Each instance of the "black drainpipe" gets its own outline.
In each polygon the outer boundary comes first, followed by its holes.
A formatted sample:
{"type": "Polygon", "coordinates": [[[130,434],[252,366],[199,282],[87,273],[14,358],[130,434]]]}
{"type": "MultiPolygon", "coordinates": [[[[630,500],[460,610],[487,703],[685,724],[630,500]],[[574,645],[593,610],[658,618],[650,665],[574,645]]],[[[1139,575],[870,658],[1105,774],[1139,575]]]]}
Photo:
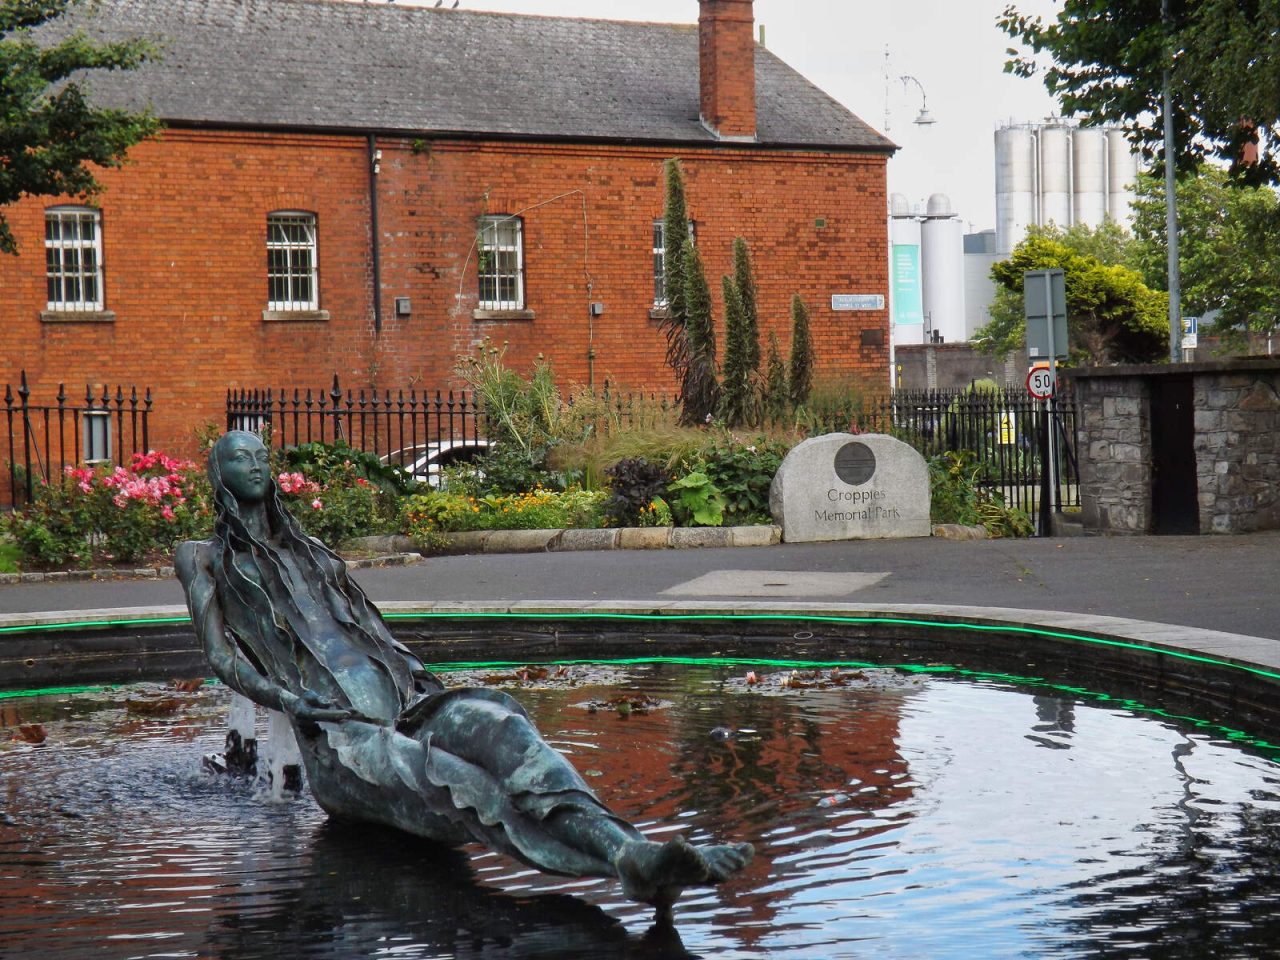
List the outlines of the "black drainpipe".
{"type": "Polygon", "coordinates": [[[371,246],[374,324],[375,336],[380,335],[382,327],[382,295],[380,269],[380,237],[378,211],[378,196],[377,181],[380,165],[380,152],[377,147],[376,135],[368,134],[369,190],[371,229],[371,246]]]}

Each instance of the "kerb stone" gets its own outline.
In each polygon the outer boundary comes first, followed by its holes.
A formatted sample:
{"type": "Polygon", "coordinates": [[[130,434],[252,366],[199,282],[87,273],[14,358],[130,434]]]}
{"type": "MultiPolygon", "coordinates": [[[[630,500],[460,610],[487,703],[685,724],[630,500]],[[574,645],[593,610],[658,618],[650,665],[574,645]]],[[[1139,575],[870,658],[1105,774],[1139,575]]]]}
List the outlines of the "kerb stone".
{"type": "Polygon", "coordinates": [[[775,522],[782,528],[782,540],[791,542],[918,537],[931,535],[928,468],[922,456],[910,446],[888,435],[835,433],[802,441],[787,454],[772,483],[769,504],[775,522]]]}

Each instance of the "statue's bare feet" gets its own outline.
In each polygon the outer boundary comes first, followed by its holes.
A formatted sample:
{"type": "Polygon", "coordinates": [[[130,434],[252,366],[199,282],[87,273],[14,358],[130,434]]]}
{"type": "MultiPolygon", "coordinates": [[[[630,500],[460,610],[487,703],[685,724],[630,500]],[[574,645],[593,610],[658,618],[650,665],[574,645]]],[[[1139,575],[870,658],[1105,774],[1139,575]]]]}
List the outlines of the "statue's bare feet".
{"type": "Polygon", "coordinates": [[[755,850],[750,843],[738,843],[706,846],[699,848],[708,867],[709,881],[713,883],[720,883],[744,867],[751,861],[755,850]]]}
{"type": "Polygon", "coordinates": [[[680,835],[665,843],[640,840],[627,842],[613,861],[625,891],[630,898],[662,908],[671,906],[684,887],[721,882],[748,862],[754,850],[749,843],[693,847],[680,835]]]}

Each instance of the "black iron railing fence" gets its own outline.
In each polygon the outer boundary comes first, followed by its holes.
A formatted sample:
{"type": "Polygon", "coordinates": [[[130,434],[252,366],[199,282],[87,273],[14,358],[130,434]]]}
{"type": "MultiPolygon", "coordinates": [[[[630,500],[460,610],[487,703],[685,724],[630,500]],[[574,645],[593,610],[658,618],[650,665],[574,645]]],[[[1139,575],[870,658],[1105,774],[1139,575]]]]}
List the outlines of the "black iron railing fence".
{"type": "Polygon", "coordinates": [[[475,397],[465,391],[389,390],[343,390],[336,374],[329,389],[250,389],[228,390],[226,400],[226,429],[242,429],[262,434],[272,445],[284,448],[312,442],[345,442],[351,446],[393,460],[401,456],[412,459],[412,453],[430,443],[473,441],[486,435],[484,415],[475,397]]]}
{"type": "MultiPolygon", "coordinates": [[[[868,400],[851,399],[809,410],[808,429],[814,434],[833,430],[889,433],[905,440],[927,457],[951,451],[969,451],[978,482],[998,490],[1007,504],[1035,513],[1046,495],[1053,510],[1080,505],[1075,399],[1066,393],[1055,398],[1049,410],[1019,389],[995,392],[901,391],[868,400]]],[[[465,391],[343,390],[336,375],[330,388],[305,390],[239,389],[226,393],[226,427],[260,431],[279,447],[340,439],[393,462],[407,463],[433,443],[468,443],[488,437],[487,419],[475,396],[465,391]]],[[[127,463],[132,454],[149,449],[150,388],[86,388],[82,401],[71,399],[62,383],[51,402],[33,402],[25,371],[16,389],[6,384],[4,396],[6,470],[0,476],[0,505],[16,508],[31,501],[38,481],[47,481],[70,465],[103,462],[127,463]]],[[[591,408],[592,427],[604,431],[625,427],[650,427],[674,418],[677,405],[668,397],[613,390],[607,382],[591,408]]]]}
{"type": "Polygon", "coordinates": [[[32,501],[39,480],[47,482],[67,467],[103,462],[128,463],[133,453],[146,452],[149,447],[149,418],[153,404],[149,387],[140,398],[137,387],[116,386],[114,393],[104,385],[100,395],[86,385],[83,401],[72,400],[60,382],[57,394],[50,403],[33,403],[26,373],[22,370],[17,390],[7,383],[4,392],[4,412],[7,431],[5,483],[0,483],[0,505],[16,508],[32,501]]]}
{"type": "MultiPolygon", "coordinates": [[[[1054,510],[1079,505],[1078,468],[1075,453],[1075,403],[1069,395],[1059,395],[1046,418],[1052,435],[1048,458],[1042,453],[1040,437],[1046,422],[1045,405],[1019,389],[993,392],[955,390],[898,391],[875,399],[848,398],[808,409],[807,427],[813,433],[850,430],[889,433],[911,444],[926,457],[954,451],[970,451],[978,482],[998,489],[1006,503],[1033,513],[1040,502],[1044,463],[1054,465],[1049,485],[1051,505],[1054,510]]],[[[227,427],[269,433],[272,444],[280,447],[338,439],[398,463],[432,443],[468,443],[488,436],[487,416],[473,395],[462,391],[343,390],[337,376],[328,390],[241,389],[227,394],[227,427]]],[[[597,430],[650,426],[674,418],[677,404],[670,398],[613,390],[606,381],[593,409],[597,430]]]]}
{"type": "MultiPolygon", "coordinates": [[[[470,444],[488,437],[488,415],[474,394],[462,391],[348,389],[344,391],[336,374],[328,389],[241,389],[227,391],[226,420],[227,429],[244,429],[266,435],[273,446],[288,447],[311,442],[333,442],[339,440],[392,462],[405,466],[432,444],[470,444]]],[[[651,426],[666,419],[675,407],[671,398],[613,390],[607,380],[587,416],[589,429],[607,430],[616,425],[651,426]]]]}
{"type": "Polygon", "coordinates": [[[1071,394],[1059,393],[1048,406],[1019,388],[996,391],[898,391],[867,404],[865,421],[856,424],[860,429],[888,432],[911,444],[927,458],[949,452],[967,451],[972,455],[975,473],[980,484],[998,489],[1006,504],[1034,514],[1040,502],[1046,464],[1049,469],[1048,487],[1051,510],[1080,506],[1078,459],[1076,455],[1076,404],[1071,394]]]}

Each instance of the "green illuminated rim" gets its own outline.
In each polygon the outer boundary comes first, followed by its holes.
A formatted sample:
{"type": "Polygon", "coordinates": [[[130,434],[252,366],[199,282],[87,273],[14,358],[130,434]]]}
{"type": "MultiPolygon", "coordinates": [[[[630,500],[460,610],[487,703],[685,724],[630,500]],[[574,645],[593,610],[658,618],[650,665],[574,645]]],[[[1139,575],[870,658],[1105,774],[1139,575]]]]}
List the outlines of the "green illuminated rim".
{"type": "MultiPolygon", "coordinates": [[[[888,615],[823,615],[798,612],[757,614],[741,613],[660,613],[476,611],[383,612],[384,620],[424,620],[498,619],[547,620],[599,620],[663,622],[707,621],[736,622],[752,621],[863,624],[887,624],[991,634],[1008,633],[1028,635],[1163,655],[1178,659],[1242,672],[1272,680],[1280,680],[1280,672],[1205,655],[1142,643],[1137,641],[1106,638],[1028,625],[965,622],[943,619],[925,619],[888,615]]],[[[188,615],[169,617],[126,617],[111,619],[61,621],[0,628],[0,635],[51,630],[181,624],[191,623],[188,615]]]]}

